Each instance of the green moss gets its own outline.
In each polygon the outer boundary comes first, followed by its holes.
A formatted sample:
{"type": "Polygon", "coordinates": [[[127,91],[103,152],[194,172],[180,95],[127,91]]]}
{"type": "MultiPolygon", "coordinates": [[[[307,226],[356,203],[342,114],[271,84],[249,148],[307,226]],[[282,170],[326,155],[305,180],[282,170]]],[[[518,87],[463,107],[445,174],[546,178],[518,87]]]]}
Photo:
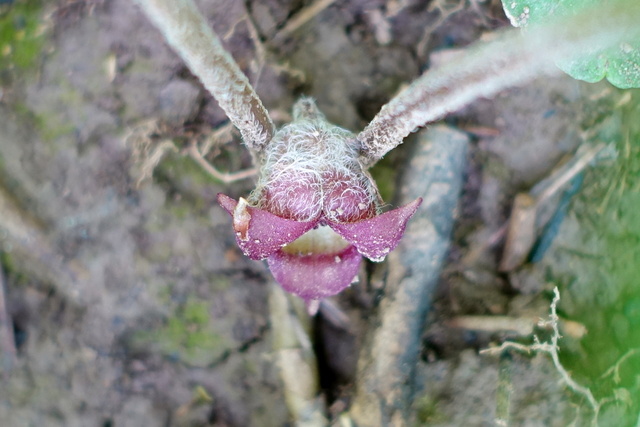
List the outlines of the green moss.
{"type": "Polygon", "coordinates": [[[414,404],[417,421],[417,426],[429,425],[436,423],[445,421],[444,415],[438,410],[437,401],[430,396],[425,394],[415,400],[414,404]]]}
{"type": "Polygon", "coordinates": [[[180,187],[195,187],[210,186],[212,182],[216,182],[215,178],[210,175],[201,167],[197,163],[187,156],[171,154],[163,159],[156,169],[156,174],[160,174],[180,187]]]}
{"type": "Polygon", "coordinates": [[[228,290],[232,286],[232,282],[228,276],[220,274],[222,275],[216,275],[209,278],[210,288],[215,292],[222,292],[228,290]]]}
{"type": "Polygon", "coordinates": [[[165,306],[169,306],[172,300],[173,289],[174,287],[174,283],[169,283],[168,285],[159,287],[159,289],[157,293],[157,297],[160,302],[165,306]]]}
{"type": "MultiPolygon", "coordinates": [[[[14,111],[24,123],[32,126],[37,132],[43,142],[51,142],[62,136],[73,134],[76,129],[65,117],[59,115],[64,114],[62,110],[54,110],[51,115],[38,114],[28,108],[24,103],[17,102],[12,105],[14,111]]],[[[60,102],[68,106],[72,105],[70,100],[73,99],[79,102],[81,101],[79,97],[71,96],[61,98],[60,102]]]]}
{"type": "MultiPolygon", "coordinates": [[[[12,274],[18,271],[12,258],[9,252],[4,251],[0,250],[0,260],[0,265],[7,274],[12,274]]],[[[3,234],[3,230],[4,229],[0,228],[0,236],[4,235],[3,234]]],[[[0,249],[3,248],[0,245],[0,249]]]]}
{"type": "Polygon", "coordinates": [[[193,206],[189,203],[185,203],[178,201],[173,201],[167,206],[169,210],[174,217],[178,219],[183,220],[194,214],[193,213],[193,206]]]}
{"type": "Polygon", "coordinates": [[[78,89],[74,88],[69,80],[62,79],[57,82],[57,89],[58,93],[55,99],[55,105],[60,104],[65,105],[65,109],[52,108],[48,108],[42,112],[34,113],[35,120],[38,124],[38,131],[44,142],[54,141],[58,138],[73,134],[77,129],[75,125],[71,123],[68,115],[70,111],[77,111],[83,114],[86,114],[83,107],[84,101],[81,94],[78,89]]]}
{"type": "Polygon", "coordinates": [[[209,313],[209,304],[194,297],[189,297],[185,303],[177,309],[174,316],[167,319],[165,324],[157,329],[147,332],[140,332],[133,337],[132,344],[133,348],[151,348],[169,357],[176,358],[190,365],[205,367],[216,361],[229,347],[229,342],[219,333],[215,329],[209,313]]]}
{"type": "Polygon", "coordinates": [[[372,176],[378,187],[382,199],[386,202],[392,201],[395,195],[398,168],[395,165],[391,155],[385,157],[374,166],[370,171],[372,176]]]}
{"type": "Polygon", "coordinates": [[[42,52],[44,40],[43,36],[45,27],[42,17],[43,0],[16,0],[14,3],[0,8],[0,69],[7,70],[16,69],[20,70],[30,68],[42,52]]]}
{"type": "Polygon", "coordinates": [[[39,133],[44,141],[53,141],[60,137],[72,134],[76,128],[71,124],[67,123],[59,126],[50,126],[44,125],[38,129],[41,131],[39,133]]]}
{"type": "MultiPolygon", "coordinates": [[[[16,260],[12,257],[11,253],[3,250],[2,244],[0,244],[0,267],[4,272],[7,278],[9,278],[13,287],[24,286],[29,286],[33,284],[33,279],[24,273],[24,269],[22,269],[17,265],[16,260]]],[[[3,231],[0,226],[0,236],[2,236],[3,231]]]]}
{"type": "Polygon", "coordinates": [[[208,324],[209,320],[208,306],[205,302],[193,301],[188,301],[183,310],[183,315],[184,321],[190,324],[201,326],[208,324]]]}
{"type": "Polygon", "coordinates": [[[256,377],[260,375],[260,370],[258,366],[257,365],[255,360],[251,358],[245,358],[242,362],[242,371],[248,375],[256,376],[256,377]]]}

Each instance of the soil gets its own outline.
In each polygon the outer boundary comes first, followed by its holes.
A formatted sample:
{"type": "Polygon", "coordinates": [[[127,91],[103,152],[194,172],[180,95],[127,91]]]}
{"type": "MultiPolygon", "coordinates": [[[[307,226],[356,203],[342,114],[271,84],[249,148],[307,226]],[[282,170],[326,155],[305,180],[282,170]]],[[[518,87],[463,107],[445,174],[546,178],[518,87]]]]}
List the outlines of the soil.
{"type": "MultiPolygon", "coordinates": [[[[222,171],[248,169],[252,162],[235,132],[213,132],[226,126],[226,115],[132,2],[121,0],[0,1],[0,15],[12,18],[16,37],[4,39],[0,101],[0,252],[11,345],[4,341],[0,303],[0,425],[5,426],[279,426],[298,424],[273,350],[277,337],[269,297],[275,286],[265,264],[246,259],[236,246],[229,218],[216,202],[216,195],[245,196],[252,190],[252,179],[225,184],[211,177],[184,153],[189,143],[211,139],[215,144],[207,159],[222,171]]],[[[506,413],[508,425],[584,425],[594,415],[583,397],[569,391],[547,355],[505,354],[497,358],[478,351],[509,339],[530,344],[536,318],[547,318],[554,285],[561,286],[560,315],[579,332],[563,329],[562,360],[576,370],[576,380],[592,388],[599,400],[620,389],[616,403],[602,406],[601,425],[631,425],[638,413],[633,370],[618,383],[605,387],[596,380],[627,351],[637,347],[638,297],[627,285],[589,287],[596,275],[609,285],[613,279],[589,257],[608,246],[586,225],[602,198],[595,183],[607,181],[607,172],[585,178],[593,190],[576,201],[544,262],[524,265],[509,273],[497,271],[503,245],[486,243],[508,220],[513,198],[546,177],[585,140],[618,141],[634,111],[627,94],[604,83],[589,85],[563,76],[542,78],[527,86],[506,91],[492,100],[479,100],[443,122],[464,132],[469,141],[464,180],[448,255],[426,315],[408,425],[468,426],[493,425],[506,413]],[[479,319],[506,317],[509,326],[525,318],[531,330],[495,326],[485,329],[455,324],[464,316],[479,319]],[[609,324],[615,324],[616,342],[585,340],[581,325],[596,337],[609,336],[609,324]],[[590,303],[601,310],[591,317],[590,303]]],[[[312,95],[331,122],[358,132],[396,92],[450,52],[509,24],[496,0],[444,1],[337,1],[286,38],[275,35],[310,2],[298,0],[247,1],[209,0],[196,3],[252,83],[277,124],[285,123],[298,96],[312,95]]],[[[324,415],[338,426],[356,392],[358,352],[373,327],[387,272],[398,259],[391,256],[385,264],[364,266],[359,283],[332,300],[338,321],[323,311],[310,334],[316,354],[324,415]]],[[[402,174],[417,143],[411,138],[373,169],[387,202],[399,199],[398,183],[423,179],[402,174]]],[[[600,165],[615,168],[615,159],[600,165]]]]}

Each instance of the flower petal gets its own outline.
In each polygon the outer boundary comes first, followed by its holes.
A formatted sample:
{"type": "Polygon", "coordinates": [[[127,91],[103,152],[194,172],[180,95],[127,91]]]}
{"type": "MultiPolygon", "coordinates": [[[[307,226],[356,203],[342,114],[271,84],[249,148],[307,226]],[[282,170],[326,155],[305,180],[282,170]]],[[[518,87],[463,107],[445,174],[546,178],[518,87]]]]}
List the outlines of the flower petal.
{"type": "Polygon", "coordinates": [[[277,282],[288,292],[292,293],[302,298],[306,301],[317,300],[337,294],[354,282],[358,274],[361,257],[354,246],[349,246],[340,252],[331,254],[317,254],[303,255],[287,253],[283,251],[276,252],[267,259],[270,269],[277,282]]]}
{"type": "Polygon", "coordinates": [[[282,248],[281,247],[295,240],[316,225],[317,221],[300,222],[279,217],[266,211],[248,206],[242,197],[239,202],[221,193],[217,196],[219,204],[233,217],[233,225],[236,236],[236,240],[243,253],[251,259],[258,260],[266,258],[282,248]]]}
{"type": "Polygon", "coordinates": [[[324,194],[323,203],[323,211],[327,220],[340,223],[353,222],[365,219],[371,218],[376,215],[376,200],[377,192],[373,186],[364,174],[351,176],[345,174],[331,173],[324,173],[323,177],[325,181],[322,189],[324,194]]]}
{"type": "Polygon", "coordinates": [[[389,252],[395,248],[403,235],[408,221],[413,215],[422,202],[421,197],[413,202],[404,206],[369,219],[359,221],[351,223],[344,223],[328,222],[329,226],[346,240],[354,245],[357,249],[359,253],[375,262],[379,262],[383,260],[389,252]]]}

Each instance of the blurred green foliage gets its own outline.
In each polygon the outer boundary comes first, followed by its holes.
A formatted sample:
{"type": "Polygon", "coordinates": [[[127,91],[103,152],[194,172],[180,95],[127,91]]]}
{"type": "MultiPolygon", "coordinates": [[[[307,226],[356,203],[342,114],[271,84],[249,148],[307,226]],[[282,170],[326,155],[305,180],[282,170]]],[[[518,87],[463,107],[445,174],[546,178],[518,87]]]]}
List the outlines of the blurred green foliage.
{"type": "Polygon", "coordinates": [[[0,70],[6,71],[11,70],[22,70],[30,67],[39,56],[42,50],[44,42],[45,25],[42,16],[43,0],[17,0],[0,5],[0,70]]]}
{"type": "MultiPolygon", "coordinates": [[[[614,85],[620,88],[635,88],[640,87],[640,40],[633,39],[612,48],[587,52],[581,52],[581,56],[571,58],[558,62],[558,67],[574,78],[594,83],[605,78],[614,85]]],[[[529,25],[533,25],[544,22],[553,16],[570,17],[582,8],[599,5],[602,0],[502,0],[503,7],[513,26],[525,28],[529,25]]]]}
{"type": "MultiPolygon", "coordinates": [[[[575,275],[556,276],[552,279],[560,282],[563,295],[561,307],[570,318],[584,324],[588,332],[580,342],[579,352],[565,351],[560,354],[562,362],[576,380],[592,389],[596,399],[614,398],[610,404],[605,405],[599,419],[601,425],[636,426],[640,411],[640,110],[640,92],[632,91],[622,107],[612,100],[608,110],[617,127],[614,135],[609,128],[594,135],[599,140],[611,141],[616,153],[615,160],[608,164],[604,163],[591,170],[585,181],[585,191],[574,207],[574,213],[579,219],[584,240],[597,241],[597,250],[584,246],[586,256],[575,256],[570,266],[554,265],[552,271],[576,269],[575,275]]],[[[565,265],[569,258],[563,258],[565,265]]]]}

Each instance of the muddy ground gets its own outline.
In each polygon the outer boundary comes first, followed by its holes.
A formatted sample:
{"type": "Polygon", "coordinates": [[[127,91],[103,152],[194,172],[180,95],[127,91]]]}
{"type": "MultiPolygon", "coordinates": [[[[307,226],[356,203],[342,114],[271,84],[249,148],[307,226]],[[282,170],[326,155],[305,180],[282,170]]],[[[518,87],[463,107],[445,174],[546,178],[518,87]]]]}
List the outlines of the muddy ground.
{"type": "MultiPolygon", "coordinates": [[[[215,180],[185,154],[190,143],[214,142],[207,159],[220,170],[235,171],[252,167],[235,131],[225,132],[226,116],[138,9],[125,0],[16,0],[1,3],[0,184],[0,249],[4,297],[0,299],[0,426],[276,426],[305,424],[291,399],[293,383],[282,376],[272,294],[278,291],[265,265],[245,258],[236,246],[228,215],[214,201],[218,192],[241,197],[252,189],[251,178],[228,184],[215,180]]],[[[447,258],[429,295],[420,350],[402,423],[406,425],[470,426],[491,425],[545,426],[586,425],[595,417],[587,397],[569,389],[548,355],[517,352],[488,355],[479,351],[509,340],[531,345],[535,322],[548,316],[555,285],[560,289],[561,361],[577,383],[589,388],[600,408],[599,425],[638,425],[640,386],[640,291],[636,290],[640,231],[638,185],[638,91],[619,91],[604,83],[590,85],[560,76],[542,78],[527,86],[505,91],[492,100],[480,100],[446,119],[440,128],[464,138],[467,152],[461,192],[447,258]],[[536,263],[525,262],[506,272],[498,270],[505,246],[499,231],[508,220],[515,194],[528,191],[585,143],[606,145],[598,161],[586,169],[582,188],[572,199],[549,248],[536,263]]],[[[401,87],[456,49],[509,24],[497,1],[337,1],[289,35],[280,31],[310,3],[293,0],[246,1],[207,0],[197,4],[250,80],[277,123],[285,123],[298,96],[312,95],[330,121],[358,132],[401,87]]],[[[358,351],[376,325],[387,278],[400,258],[391,256],[386,263],[364,266],[358,284],[332,300],[337,312],[324,311],[300,333],[311,339],[320,386],[318,408],[329,424],[348,425],[349,407],[358,392],[358,351]]],[[[401,189],[425,178],[406,172],[422,140],[413,136],[373,169],[386,201],[395,205],[401,189]]],[[[542,340],[550,338],[549,327],[535,329],[542,340]]]]}

